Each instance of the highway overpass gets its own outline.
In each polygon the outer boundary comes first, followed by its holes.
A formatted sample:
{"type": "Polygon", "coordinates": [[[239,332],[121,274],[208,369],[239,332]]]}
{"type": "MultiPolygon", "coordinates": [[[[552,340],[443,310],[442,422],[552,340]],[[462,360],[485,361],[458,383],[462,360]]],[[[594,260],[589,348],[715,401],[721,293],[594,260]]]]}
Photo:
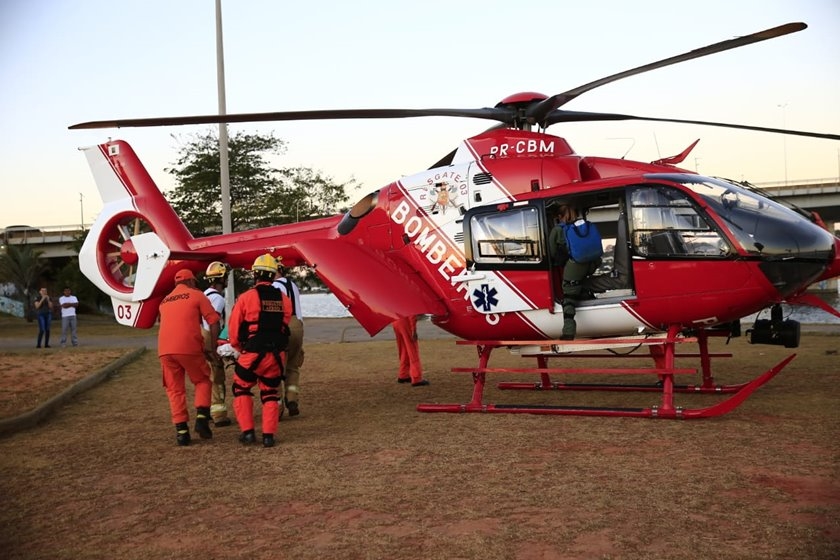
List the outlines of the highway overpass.
{"type": "MultiPolygon", "coordinates": [[[[82,226],[77,224],[70,226],[8,226],[2,229],[2,240],[0,240],[0,247],[4,252],[7,245],[31,245],[37,250],[42,252],[45,259],[77,256],[78,252],[74,246],[74,242],[83,232],[82,226]]],[[[86,225],[84,229],[89,229],[90,225],[86,225]]]]}

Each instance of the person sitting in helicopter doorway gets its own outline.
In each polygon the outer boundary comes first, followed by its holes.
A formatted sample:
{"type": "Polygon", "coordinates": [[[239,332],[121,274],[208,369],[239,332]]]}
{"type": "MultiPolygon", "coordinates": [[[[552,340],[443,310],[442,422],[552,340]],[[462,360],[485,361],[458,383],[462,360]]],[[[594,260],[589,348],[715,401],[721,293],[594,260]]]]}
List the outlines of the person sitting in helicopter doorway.
{"type": "Polygon", "coordinates": [[[603,251],[600,235],[595,225],[585,220],[577,206],[571,203],[560,201],[555,216],[555,226],[549,235],[549,249],[555,260],[555,265],[563,268],[562,279],[562,290],[563,294],[562,305],[564,321],[561,340],[573,340],[576,334],[576,307],[582,298],[585,279],[593,274],[600,264],[603,251]]]}

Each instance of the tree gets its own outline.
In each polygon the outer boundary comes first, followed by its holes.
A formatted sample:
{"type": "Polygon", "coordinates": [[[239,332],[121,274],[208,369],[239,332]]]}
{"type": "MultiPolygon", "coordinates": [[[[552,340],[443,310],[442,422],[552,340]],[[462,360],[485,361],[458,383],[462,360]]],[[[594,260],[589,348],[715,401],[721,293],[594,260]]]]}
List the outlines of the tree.
{"type": "Polygon", "coordinates": [[[79,300],[81,305],[92,309],[98,312],[109,305],[111,299],[100,290],[86,277],[81,273],[78,255],[89,231],[87,230],[77,234],[70,245],[76,254],[58,271],[56,280],[60,290],[65,286],[72,287],[73,293],[79,300]]]}
{"type": "MultiPolygon", "coordinates": [[[[235,232],[333,214],[349,199],[345,189],[356,186],[354,180],[344,183],[335,183],[331,178],[311,169],[298,167],[273,169],[269,164],[268,156],[285,154],[285,142],[270,134],[266,135],[239,133],[232,135],[228,141],[229,156],[231,224],[235,232]]],[[[220,165],[217,131],[211,130],[202,135],[197,135],[181,147],[179,157],[172,167],[165,170],[177,179],[176,187],[168,193],[167,198],[193,235],[198,237],[222,232],[220,165]]]]}
{"type": "MultiPolygon", "coordinates": [[[[285,142],[271,134],[266,135],[238,133],[230,137],[228,144],[229,155],[230,199],[232,231],[240,231],[327,216],[335,214],[348,199],[347,189],[356,189],[355,179],[340,184],[318,171],[304,167],[272,168],[268,161],[269,156],[279,156],[285,153],[285,142]]],[[[199,237],[222,232],[220,163],[217,131],[212,129],[202,135],[197,135],[181,147],[178,160],[166,172],[174,176],[178,183],[166,196],[193,236],[199,237]]],[[[300,271],[290,271],[289,275],[302,287],[322,284],[313,272],[305,269],[300,271]]],[[[236,293],[244,287],[246,279],[240,273],[236,278],[236,293]]]]}
{"type": "Polygon", "coordinates": [[[29,298],[30,294],[37,288],[36,283],[40,276],[48,267],[48,262],[42,258],[42,252],[34,250],[31,246],[25,244],[19,245],[8,244],[4,253],[0,257],[0,280],[14,284],[19,301],[23,302],[24,315],[28,320],[32,319],[29,298]]]}

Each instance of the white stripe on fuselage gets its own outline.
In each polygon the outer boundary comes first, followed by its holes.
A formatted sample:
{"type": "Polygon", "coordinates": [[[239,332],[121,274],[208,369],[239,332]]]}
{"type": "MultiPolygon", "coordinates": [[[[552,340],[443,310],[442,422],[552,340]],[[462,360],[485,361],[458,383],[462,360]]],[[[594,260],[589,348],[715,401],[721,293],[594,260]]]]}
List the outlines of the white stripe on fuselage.
{"type": "MultiPolygon", "coordinates": [[[[627,307],[620,302],[612,303],[597,303],[596,299],[577,308],[575,317],[576,327],[576,336],[584,338],[589,337],[618,336],[653,331],[646,325],[630,312],[627,307]]],[[[557,339],[562,335],[563,319],[562,306],[556,302],[553,314],[545,309],[523,312],[523,316],[548,338],[557,339]]]]}

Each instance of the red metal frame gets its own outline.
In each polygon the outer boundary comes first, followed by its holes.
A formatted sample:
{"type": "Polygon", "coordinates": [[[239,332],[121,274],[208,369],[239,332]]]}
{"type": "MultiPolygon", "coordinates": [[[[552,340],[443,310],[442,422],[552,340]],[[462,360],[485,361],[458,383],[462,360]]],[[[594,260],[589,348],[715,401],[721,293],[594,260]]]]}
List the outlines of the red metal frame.
{"type": "MultiPolygon", "coordinates": [[[[562,348],[589,344],[601,346],[627,343],[628,339],[600,339],[588,341],[460,341],[456,343],[476,345],[479,361],[477,368],[452,368],[453,372],[472,372],[474,385],[471,402],[460,404],[441,404],[421,403],[416,407],[419,412],[453,412],[519,413],[553,415],[603,416],[678,419],[708,418],[725,414],[733,410],[755,391],[779,373],[797,354],[792,354],[775,366],[751,381],[735,385],[715,385],[711,370],[711,357],[728,357],[732,354],[711,354],[708,350],[708,337],[719,334],[700,329],[695,337],[680,336],[680,327],[676,325],[669,328],[665,337],[649,338],[639,343],[647,345],[654,360],[654,367],[640,368],[549,368],[547,362],[549,356],[569,355],[562,348]],[[657,391],[661,393],[661,403],[650,407],[630,408],[590,407],[580,406],[488,404],[484,402],[485,377],[491,373],[534,373],[540,375],[540,383],[522,383],[506,382],[498,384],[501,389],[561,390],[657,391]],[[537,368],[489,368],[488,364],[492,350],[501,347],[522,347],[536,345],[553,348],[553,354],[523,355],[537,359],[537,368]],[[606,384],[565,384],[551,381],[550,374],[650,374],[658,376],[659,382],[654,385],[606,384]],[[729,397],[714,405],[701,408],[685,408],[674,405],[674,392],[713,393],[732,393],[729,397]],[[702,380],[700,385],[674,385],[674,375],[697,374],[696,368],[675,368],[674,363],[676,357],[700,357],[702,380]],[[700,350],[699,354],[676,354],[676,344],[697,342],[700,350]]],[[[583,354],[574,357],[607,357],[583,354]]]]}

